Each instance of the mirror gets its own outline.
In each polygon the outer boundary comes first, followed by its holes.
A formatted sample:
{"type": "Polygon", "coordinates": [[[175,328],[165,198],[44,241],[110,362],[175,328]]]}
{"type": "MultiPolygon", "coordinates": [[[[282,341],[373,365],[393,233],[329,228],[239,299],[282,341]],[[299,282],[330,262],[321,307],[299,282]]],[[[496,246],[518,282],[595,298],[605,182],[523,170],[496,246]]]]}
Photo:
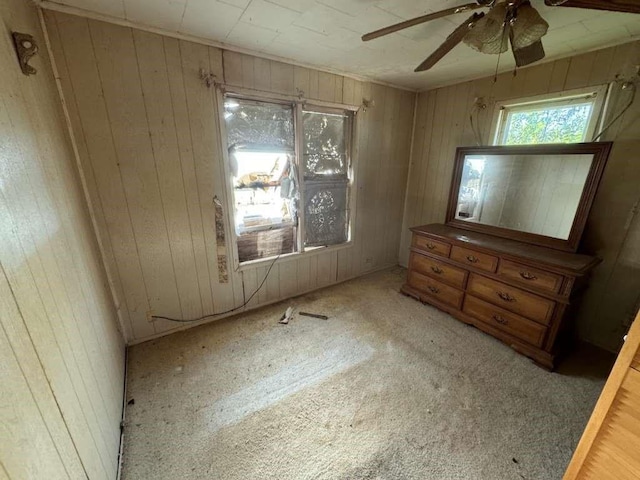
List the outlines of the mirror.
{"type": "Polygon", "coordinates": [[[447,223],[459,227],[575,252],[611,145],[611,143],[598,143],[550,145],[476,147],[458,148],[449,204],[447,223]]]}

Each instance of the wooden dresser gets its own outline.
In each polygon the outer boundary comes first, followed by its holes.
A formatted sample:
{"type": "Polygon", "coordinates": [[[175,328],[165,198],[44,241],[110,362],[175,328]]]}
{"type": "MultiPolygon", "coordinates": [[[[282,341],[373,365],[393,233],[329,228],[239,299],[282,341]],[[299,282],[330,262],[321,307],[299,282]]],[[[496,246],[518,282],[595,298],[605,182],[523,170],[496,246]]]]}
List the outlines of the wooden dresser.
{"type": "Polygon", "coordinates": [[[561,348],[560,335],[565,328],[569,309],[577,293],[585,284],[586,274],[600,262],[596,257],[560,251],[439,224],[411,228],[413,233],[407,281],[402,288],[402,292],[447,312],[461,321],[473,325],[499,339],[543,366],[552,370],[555,358],[561,348]]]}

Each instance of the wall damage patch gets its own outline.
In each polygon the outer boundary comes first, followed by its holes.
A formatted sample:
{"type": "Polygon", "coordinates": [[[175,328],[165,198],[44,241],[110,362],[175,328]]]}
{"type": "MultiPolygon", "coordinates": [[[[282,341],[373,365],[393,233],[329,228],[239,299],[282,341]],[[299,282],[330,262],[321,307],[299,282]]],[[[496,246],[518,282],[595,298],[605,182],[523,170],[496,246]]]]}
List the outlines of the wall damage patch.
{"type": "Polygon", "coordinates": [[[216,247],[218,271],[218,278],[220,283],[229,283],[228,272],[228,266],[226,246],[226,238],[222,203],[220,201],[215,195],[213,201],[215,209],[215,221],[216,243],[216,247]]]}

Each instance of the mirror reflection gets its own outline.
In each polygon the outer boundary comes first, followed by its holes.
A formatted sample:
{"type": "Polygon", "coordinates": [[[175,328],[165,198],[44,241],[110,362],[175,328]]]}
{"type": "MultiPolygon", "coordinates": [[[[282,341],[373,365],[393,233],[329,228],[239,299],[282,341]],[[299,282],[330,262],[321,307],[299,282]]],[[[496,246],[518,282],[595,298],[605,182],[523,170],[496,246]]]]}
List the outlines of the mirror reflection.
{"type": "Polygon", "coordinates": [[[593,154],[534,155],[467,155],[464,159],[464,163],[455,215],[455,219],[568,240],[594,156],[593,154]]]}

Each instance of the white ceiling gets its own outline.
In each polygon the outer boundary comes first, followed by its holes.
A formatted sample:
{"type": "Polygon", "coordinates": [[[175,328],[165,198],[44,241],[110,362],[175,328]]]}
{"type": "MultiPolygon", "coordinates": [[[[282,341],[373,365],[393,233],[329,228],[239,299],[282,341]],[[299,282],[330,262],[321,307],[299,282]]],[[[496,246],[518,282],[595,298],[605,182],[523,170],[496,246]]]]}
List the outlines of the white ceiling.
{"type": "MultiPolygon", "coordinates": [[[[61,4],[176,33],[192,35],[313,66],[344,72],[410,88],[423,90],[442,85],[493,74],[498,56],[481,54],[462,44],[458,46],[428,72],[414,73],[413,69],[437,47],[470,13],[462,13],[433,21],[365,43],[360,40],[361,34],[417,16],[473,1],[469,0],[56,0],[61,4]]],[[[542,0],[531,1],[550,25],[549,33],[542,40],[549,60],[629,41],[640,37],[640,15],[603,12],[562,7],[546,7],[542,0]]],[[[501,70],[513,68],[511,53],[501,56],[501,70]]],[[[53,3],[45,1],[42,6],[54,7],[53,3]]]]}

